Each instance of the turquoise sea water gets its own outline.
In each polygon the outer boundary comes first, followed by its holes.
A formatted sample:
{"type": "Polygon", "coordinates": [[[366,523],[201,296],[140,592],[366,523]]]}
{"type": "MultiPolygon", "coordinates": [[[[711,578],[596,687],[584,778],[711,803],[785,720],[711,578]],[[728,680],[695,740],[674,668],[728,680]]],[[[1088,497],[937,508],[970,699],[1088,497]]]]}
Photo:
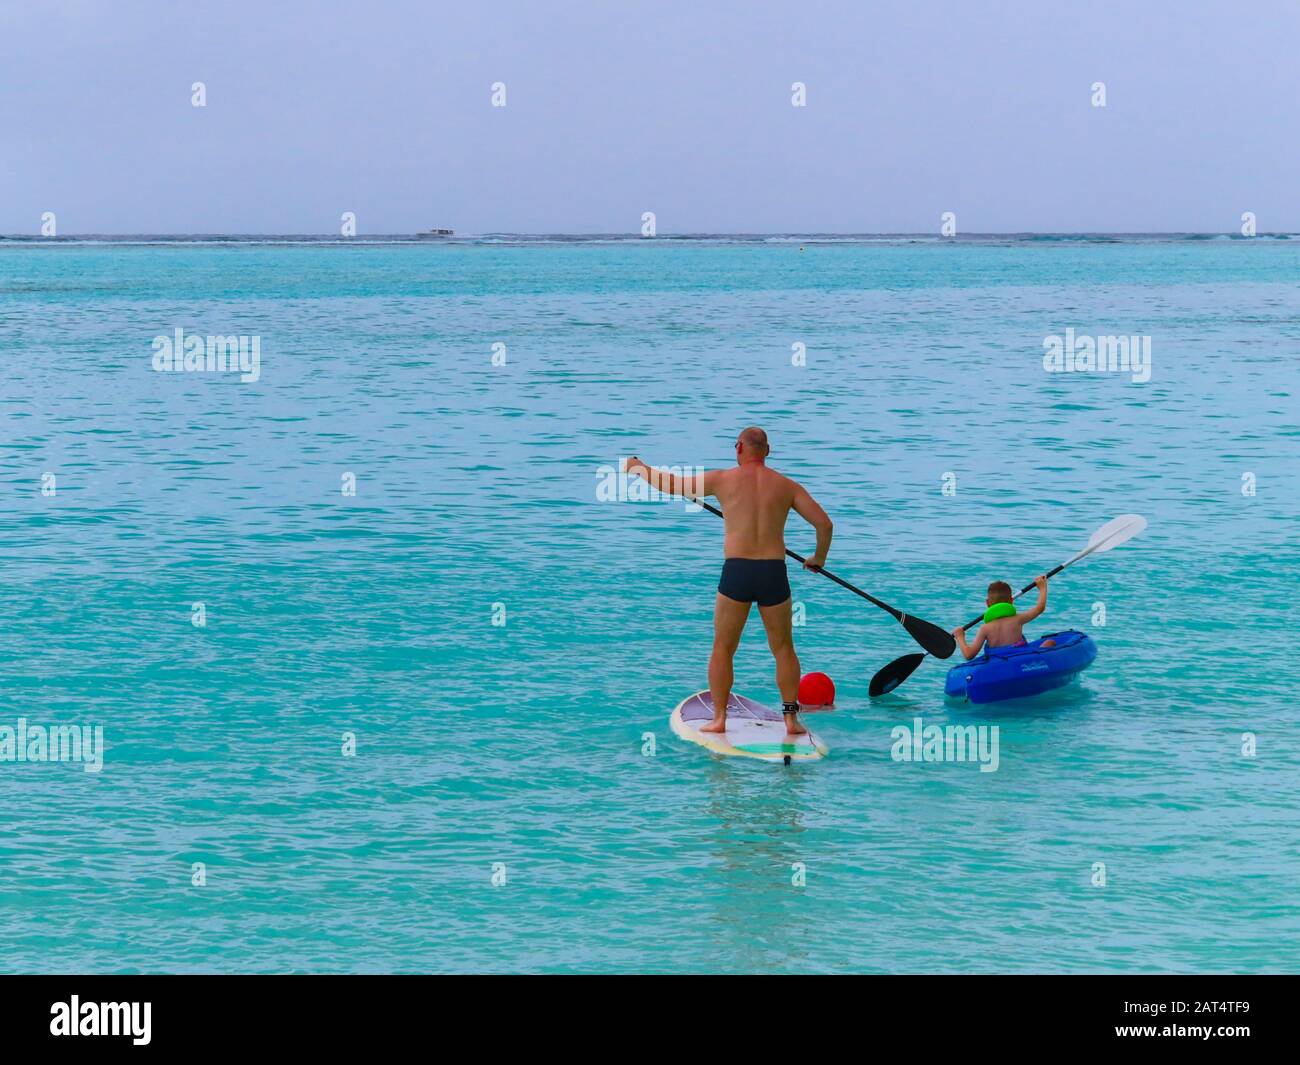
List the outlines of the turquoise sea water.
{"type": "MultiPolygon", "coordinates": [[[[1300,241],[1009,241],[976,242],[556,242],[431,245],[159,244],[0,247],[0,561],[0,723],[102,725],[107,750],[101,773],[58,763],[0,762],[0,969],[7,971],[1295,971],[1300,968],[1300,724],[1292,613],[1298,561],[1300,241]],[[837,522],[831,569],[902,608],[950,627],[974,615],[992,578],[1021,583],[1073,554],[1108,517],[1138,511],[1151,525],[1139,540],[1062,573],[1037,632],[1086,628],[1101,654],[1077,687],[1031,703],[978,709],[943,703],[943,666],[930,661],[890,698],[867,699],[870,675],[912,645],[892,619],[822,578],[793,572],[803,666],[835,677],[840,709],[810,721],[833,750],[814,766],[716,760],[668,732],[671,707],[704,684],[722,523],[673,503],[597,502],[597,470],[631,452],[657,464],[728,464],[737,429],[754,422],[770,430],[774,465],[804,481],[837,522]],[[152,371],[152,338],[175,331],[261,337],[260,378],[152,371]],[[1042,339],[1065,332],[1151,336],[1153,375],[1045,373],[1042,339]],[[894,761],[891,728],[923,723],[999,726],[1000,766],[894,761]]],[[[737,690],[772,703],[771,663],[755,618],[737,659],[737,690]]],[[[789,545],[802,553],[813,539],[795,519],[789,545]]]]}

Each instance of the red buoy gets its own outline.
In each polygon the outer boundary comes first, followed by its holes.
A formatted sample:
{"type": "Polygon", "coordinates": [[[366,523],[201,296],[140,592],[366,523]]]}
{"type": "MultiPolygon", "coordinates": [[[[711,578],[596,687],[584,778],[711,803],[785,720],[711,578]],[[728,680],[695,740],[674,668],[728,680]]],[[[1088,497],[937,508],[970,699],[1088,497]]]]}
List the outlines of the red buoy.
{"type": "Polygon", "coordinates": [[[834,702],[835,690],[833,682],[829,676],[820,672],[815,672],[804,675],[801,679],[798,690],[798,697],[801,707],[817,707],[832,706],[834,702]]]}

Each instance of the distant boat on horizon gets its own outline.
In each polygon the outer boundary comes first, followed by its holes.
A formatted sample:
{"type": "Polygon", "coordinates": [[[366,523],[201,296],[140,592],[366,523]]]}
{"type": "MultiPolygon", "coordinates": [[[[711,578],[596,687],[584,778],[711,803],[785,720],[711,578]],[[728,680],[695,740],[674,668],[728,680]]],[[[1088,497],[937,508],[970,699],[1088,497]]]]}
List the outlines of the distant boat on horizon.
{"type": "Polygon", "coordinates": [[[449,238],[454,236],[454,230],[450,229],[435,228],[427,231],[417,232],[417,238],[422,239],[442,239],[449,238]]]}

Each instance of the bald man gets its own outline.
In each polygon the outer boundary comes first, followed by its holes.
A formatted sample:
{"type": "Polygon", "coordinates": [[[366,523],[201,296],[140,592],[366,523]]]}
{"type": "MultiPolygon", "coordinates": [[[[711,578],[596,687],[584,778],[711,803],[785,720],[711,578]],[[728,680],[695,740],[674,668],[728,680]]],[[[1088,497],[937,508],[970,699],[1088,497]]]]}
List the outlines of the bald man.
{"type": "Polygon", "coordinates": [[[649,466],[634,456],[625,461],[626,471],[642,477],[660,491],[692,498],[713,495],[721,502],[725,520],[724,562],[715,602],[713,647],[707,675],[716,717],[699,731],[718,733],[726,732],[726,709],[734,680],[733,659],[753,603],[757,603],[774,659],[787,730],[792,735],[807,731],[797,719],[800,664],[793,645],[791,596],[786,569],[784,527],[792,509],[816,529],[816,550],[803,564],[813,571],[824,566],[834,530],[828,515],[801,485],[766,466],[770,449],[766,433],[759,427],[748,427],[740,433],[735,445],[736,467],[706,472],[699,477],[684,478],[649,466]]]}

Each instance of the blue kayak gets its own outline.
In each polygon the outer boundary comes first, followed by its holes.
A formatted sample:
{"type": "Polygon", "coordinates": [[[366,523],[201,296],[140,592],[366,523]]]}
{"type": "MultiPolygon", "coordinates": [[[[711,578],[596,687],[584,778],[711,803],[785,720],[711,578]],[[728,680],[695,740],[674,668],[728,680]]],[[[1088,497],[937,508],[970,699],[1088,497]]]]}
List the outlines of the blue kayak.
{"type": "Polygon", "coordinates": [[[1023,645],[988,649],[982,655],[951,668],[946,677],[945,695],[980,704],[1036,695],[1066,685],[1092,663],[1098,653],[1094,641],[1085,633],[1072,630],[1048,635],[1023,645]],[[1055,641],[1055,646],[1042,647],[1046,640],[1055,641]]]}

